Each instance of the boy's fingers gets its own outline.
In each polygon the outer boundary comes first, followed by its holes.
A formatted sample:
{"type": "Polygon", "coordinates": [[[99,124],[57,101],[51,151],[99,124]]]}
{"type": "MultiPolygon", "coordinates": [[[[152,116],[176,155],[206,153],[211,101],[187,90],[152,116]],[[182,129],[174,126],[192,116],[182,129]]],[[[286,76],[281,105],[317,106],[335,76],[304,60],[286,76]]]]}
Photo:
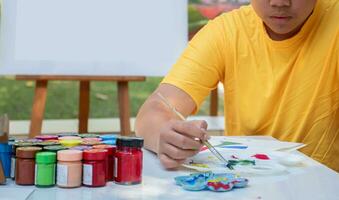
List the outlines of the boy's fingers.
{"type": "Polygon", "coordinates": [[[207,130],[208,125],[206,121],[204,120],[192,120],[191,122],[196,125],[196,126],[205,130],[207,130]]]}
{"type": "Polygon", "coordinates": [[[172,159],[168,156],[167,155],[162,153],[162,154],[159,155],[159,158],[161,162],[165,168],[170,169],[178,167],[183,163],[184,163],[185,160],[176,160],[172,159]]]}
{"type": "Polygon", "coordinates": [[[200,126],[201,124],[195,121],[175,121],[173,128],[176,132],[184,134],[190,137],[196,138],[203,139],[206,137],[206,131],[200,126]]]}
{"type": "Polygon", "coordinates": [[[200,141],[195,140],[192,138],[182,134],[178,133],[174,131],[172,131],[167,134],[166,134],[164,139],[165,139],[166,142],[171,144],[181,149],[192,150],[196,150],[200,149],[202,145],[200,141]]]}
{"type": "Polygon", "coordinates": [[[191,157],[198,153],[199,150],[184,150],[176,147],[170,144],[166,143],[164,144],[163,145],[163,151],[166,152],[166,155],[175,160],[183,160],[189,157],[191,157]]]}

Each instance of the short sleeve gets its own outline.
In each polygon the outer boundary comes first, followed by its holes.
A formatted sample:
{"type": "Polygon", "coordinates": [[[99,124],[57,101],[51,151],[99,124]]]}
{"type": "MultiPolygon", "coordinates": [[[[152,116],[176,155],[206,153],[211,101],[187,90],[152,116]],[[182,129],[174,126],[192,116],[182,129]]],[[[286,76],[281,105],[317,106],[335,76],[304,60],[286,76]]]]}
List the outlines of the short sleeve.
{"type": "Polygon", "coordinates": [[[183,53],[167,75],[165,77],[162,82],[173,85],[181,89],[191,96],[196,104],[196,112],[198,111],[201,104],[207,95],[209,95],[210,91],[216,88],[219,81],[223,81],[225,64],[225,47],[227,46],[223,27],[223,21],[221,17],[218,17],[211,21],[199,31],[189,43],[187,47],[183,53]]]}

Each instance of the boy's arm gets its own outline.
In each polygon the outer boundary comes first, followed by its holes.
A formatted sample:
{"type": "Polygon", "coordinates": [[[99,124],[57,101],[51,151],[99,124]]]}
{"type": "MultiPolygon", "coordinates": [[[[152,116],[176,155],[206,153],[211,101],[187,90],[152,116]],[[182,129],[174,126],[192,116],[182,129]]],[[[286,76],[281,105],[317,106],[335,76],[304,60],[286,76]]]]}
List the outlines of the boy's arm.
{"type": "Polygon", "coordinates": [[[158,154],[159,159],[165,168],[174,168],[179,166],[185,159],[194,155],[198,152],[202,145],[201,142],[196,140],[195,138],[199,138],[204,140],[208,137],[206,133],[207,123],[204,121],[182,121],[165,105],[157,94],[159,92],[169,101],[171,105],[175,107],[180,113],[186,117],[192,113],[196,107],[195,103],[189,95],[181,89],[169,84],[161,84],[151,96],[146,101],[140,109],[136,119],[135,128],[136,135],[143,137],[145,141],[145,148],[146,148],[158,154]]]}

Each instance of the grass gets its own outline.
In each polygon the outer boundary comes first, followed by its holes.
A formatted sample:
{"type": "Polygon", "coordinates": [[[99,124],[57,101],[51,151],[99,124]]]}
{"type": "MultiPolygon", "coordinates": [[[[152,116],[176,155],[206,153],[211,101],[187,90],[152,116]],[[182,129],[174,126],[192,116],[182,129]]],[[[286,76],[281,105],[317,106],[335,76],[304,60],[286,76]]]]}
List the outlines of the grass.
{"type": "MultiPolygon", "coordinates": [[[[10,77],[2,77],[0,80],[0,114],[7,113],[11,120],[26,120],[30,118],[34,92],[34,82],[24,81],[17,81],[10,77]]],[[[46,119],[70,119],[77,118],[78,114],[78,104],[79,86],[78,82],[64,81],[50,81],[48,84],[48,90],[46,106],[44,117],[46,119]]],[[[119,116],[117,100],[117,87],[115,82],[91,82],[90,111],[90,118],[104,118],[117,117],[119,116]]],[[[130,82],[130,106],[131,116],[136,116],[139,108],[147,98],[156,88],[161,80],[161,78],[147,78],[146,82],[130,82]]],[[[208,115],[209,111],[209,99],[207,98],[198,114],[199,115],[208,115]]],[[[223,106],[219,104],[219,113],[223,114],[223,106]]]]}

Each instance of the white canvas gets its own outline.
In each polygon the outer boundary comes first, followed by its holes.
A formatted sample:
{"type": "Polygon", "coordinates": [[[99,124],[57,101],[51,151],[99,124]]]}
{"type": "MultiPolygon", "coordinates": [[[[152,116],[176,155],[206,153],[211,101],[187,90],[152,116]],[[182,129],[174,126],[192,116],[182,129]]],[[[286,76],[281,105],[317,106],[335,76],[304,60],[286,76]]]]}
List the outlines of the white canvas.
{"type": "Polygon", "coordinates": [[[3,0],[1,13],[0,58],[0,74],[20,74],[37,75],[41,74],[62,75],[125,75],[162,76],[166,74],[186,46],[188,33],[187,4],[187,0],[130,0],[126,1],[122,0],[3,0]]]}

